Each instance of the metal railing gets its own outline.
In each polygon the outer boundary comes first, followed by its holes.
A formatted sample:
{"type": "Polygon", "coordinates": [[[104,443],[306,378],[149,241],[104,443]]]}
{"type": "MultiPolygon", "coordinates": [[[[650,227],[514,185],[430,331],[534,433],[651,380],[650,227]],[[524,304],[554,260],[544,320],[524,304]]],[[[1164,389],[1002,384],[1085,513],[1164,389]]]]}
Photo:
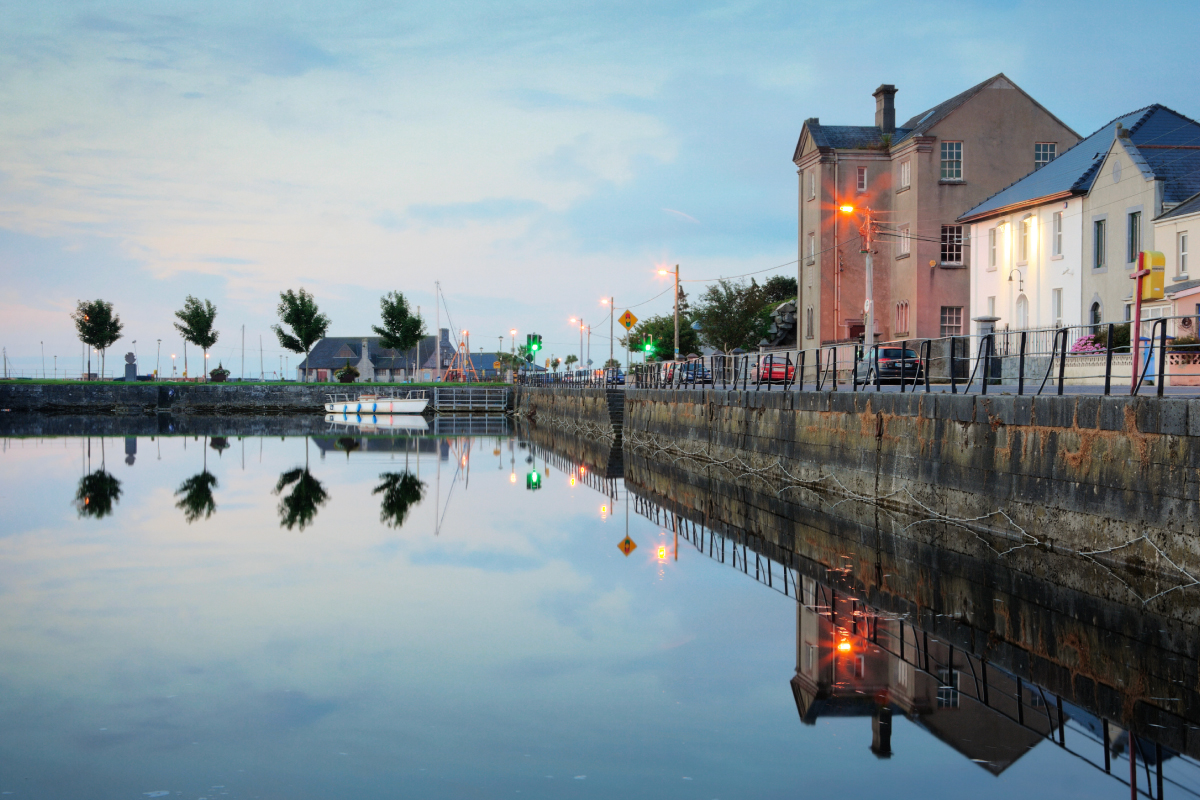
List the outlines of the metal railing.
{"type": "Polygon", "coordinates": [[[617,388],[625,386],[627,376],[625,370],[617,369],[600,369],[559,373],[555,372],[519,372],[515,377],[514,382],[519,385],[554,387],[617,388]]]}

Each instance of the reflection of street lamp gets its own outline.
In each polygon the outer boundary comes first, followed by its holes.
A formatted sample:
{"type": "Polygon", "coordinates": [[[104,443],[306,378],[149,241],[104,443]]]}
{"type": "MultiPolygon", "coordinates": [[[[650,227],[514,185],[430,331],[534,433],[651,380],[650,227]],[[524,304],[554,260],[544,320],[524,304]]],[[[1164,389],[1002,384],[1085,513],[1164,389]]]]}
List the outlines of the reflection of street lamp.
{"type": "MultiPolygon", "coordinates": [[[[679,361],[680,355],[679,328],[679,265],[676,264],[673,271],[675,286],[674,321],[674,359],[679,361]]],[[[665,276],[672,273],[665,269],[659,269],[658,273],[665,276]]]]}

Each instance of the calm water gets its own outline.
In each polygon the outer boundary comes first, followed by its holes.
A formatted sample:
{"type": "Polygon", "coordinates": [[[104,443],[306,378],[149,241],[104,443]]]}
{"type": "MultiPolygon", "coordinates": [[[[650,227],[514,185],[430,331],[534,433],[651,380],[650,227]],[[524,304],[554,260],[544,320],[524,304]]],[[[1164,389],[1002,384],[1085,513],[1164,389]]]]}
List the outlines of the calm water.
{"type": "MultiPolygon", "coordinates": [[[[800,666],[797,634],[806,625],[794,599],[676,538],[627,495],[620,480],[601,481],[510,436],[374,439],[296,436],[265,437],[8,438],[0,462],[0,792],[18,798],[362,798],[589,797],[604,798],[965,797],[1127,797],[1129,789],[1092,764],[1037,736],[999,771],[977,752],[1006,728],[987,711],[952,731],[895,713],[889,759],[872,753],[872,717],[835,709],[802,722],[792,684],[800,666]],[[627,557],[618,546],[627,535],[637,546],[627,557]]],[[[1168,780],[1200,785],[1195,763],[1179,756],[1167,762],[1168,780]]]]}

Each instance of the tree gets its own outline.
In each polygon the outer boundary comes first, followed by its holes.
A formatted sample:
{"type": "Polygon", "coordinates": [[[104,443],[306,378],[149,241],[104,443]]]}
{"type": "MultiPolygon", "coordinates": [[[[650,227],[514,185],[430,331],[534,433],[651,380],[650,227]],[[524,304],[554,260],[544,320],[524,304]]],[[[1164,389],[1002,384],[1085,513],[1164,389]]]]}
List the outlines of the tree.
{"type": "MultiPolygon", "coordinates": [[[[174,327],[179,331],[184,341],[202,348],[204,355],[202,373],[207,369],[207,350],[217,342],[220,334],[213,329],[217,312],[215,307],[208,299],[202,302],[193,296],[187,295],[183,309],[174,313],[180,322],[174,322],[174,327]]],[[[187,370],[187,360],[185,347],[185,374],[187,370]]]]}
{"type": "Polygon", "coordinates": [[[374,488],[372,494],[384,494],[381,502],[380,521],[394,528],[401,528],[411,507],[424,498],[425,484],[409,471],[401,473],[382,473],[379,477],[382,482],[374,488]]]}
{"type": "Polygon", "coordinates": [[[419,317],[411,314],[406,298],[399,292],[394,291],[382,297],[380,301],[382,326],[372,326],[372,330],[381,337],[381,345],[385,348],[405,352],[411,349],[425,336],[424,321],[419,317]]]}
{"type": "MultiPolygon", "coordinates": [[[[643,353],[651,360],[673,358],[674,346],[674,318],[673,314],[660,315],[643,319],[624,337],[619,340],[622,345],[634,351],[643,353]],[[644,350],[647,343],[653,344],[650,351],[644,350]]],[[[680,322],[680,350],[683,355],[700,352],[700,341],[695,330],[691,328],[690,322],[681,315],[680,322]]]]}
{"type": "Polygon", "coordinates": [[[558,368],[561,364],[561,360],[557,358],[553,358],[550,362],[550,365],[553,371],[556,373],[558,368]]]}
{"type": "Polygon", "coordinates": [[[330,324],[328,317],[320,313],[312,295],[301,288],[298,293],[288,290],[280,294],[281,299],[277,309],[281,322],[290,328],[290,332],[286,331],[279,325],[272,326],[282,347],[292,352],[305,354],[305,363],[307,369],[311,346],[324,337],[330,324]]]}
{"type": "Polygon", "coordinates": [[[566,356],[564,361],[565,369],[569,370],[572,366],[574,364],[578,362],[579,358],[573,354],[568,354],[570,355],[566,356]]]}
{"type": "MultiPolygon", "coordinates": [[[[78,301],[76,309],[71,316],[75,323],[79,337],[84,344],[88,346],[88,373],[91,374],[91,352],[93,348],[99,350],[103,356],[107,348],[120,339],[123,326],[111,303],[99,299],[90,302],[78,301]]],[[[100,370],[103,375],[104,368],[102,359],[100,370]]]]}
{"type": "Polygon", "coordinates": [[[114,504],[118,501],[122,493],[120,481],[102,467],[101,468],[81,478],[78,485],[75,500],[75,506],[79,517],[102,518],[112,513],[114,504]]]}
{"type": "Polygon", "coordinates": [[[213,491],[218,485],[217,477],[205,470],[185,480],[176,491],[175,496],[181,498],[175,506],[184,512],[186,521],[190,524],[201,518],[207,519],[215,513],[216,507],[213,491]]]}
{"type": "Polygon", "coordinates": [[[312,476],[307,467],[298,467],[281,474],[274,491],[276,495],[281,495],[284,489],[293,484],[295,485],[287,496],[281,497],[278,509],[282,526],[290,530],[297,525],[301,531],[313,521],[319,507],[327,501],[328,495],[319,480],[312,476]]]}
{"type": "Polygon", "coordinates": [[[700,336],[705,344],[727,353],[736,348],[750,349],[755,347],[770,327],[769,304],[762,288],[752,279],[750,283],[722,280],[706,289],[694,318],[701,324],[700,336]]]}
{"type": "Polygon", "coordinates": [[[618,369],[620,368],[620,361],[615,358],[610,358],[604,363],[603,368],[607,370],[618,369]]]}
{"type": "Polygon", "coordinates": [[[764,298],[768,303],[778,304],[798,297],[798,283],[796,277],[786,276],[774,276],[766,281],[763,287],[764,298]]]}

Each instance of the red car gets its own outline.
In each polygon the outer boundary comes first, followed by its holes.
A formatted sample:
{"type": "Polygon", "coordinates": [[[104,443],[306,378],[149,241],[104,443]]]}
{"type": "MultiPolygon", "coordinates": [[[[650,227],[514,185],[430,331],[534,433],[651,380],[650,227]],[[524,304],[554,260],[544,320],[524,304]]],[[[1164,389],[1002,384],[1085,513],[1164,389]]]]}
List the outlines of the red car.
{"type": "Polygon", "coordinates": [[[795,375],[795,366],[789,363],[784,359],[772,360],[764,357],[749,375],[750,379],[756,383],[778,383],[791,382],[795,375]]]}

